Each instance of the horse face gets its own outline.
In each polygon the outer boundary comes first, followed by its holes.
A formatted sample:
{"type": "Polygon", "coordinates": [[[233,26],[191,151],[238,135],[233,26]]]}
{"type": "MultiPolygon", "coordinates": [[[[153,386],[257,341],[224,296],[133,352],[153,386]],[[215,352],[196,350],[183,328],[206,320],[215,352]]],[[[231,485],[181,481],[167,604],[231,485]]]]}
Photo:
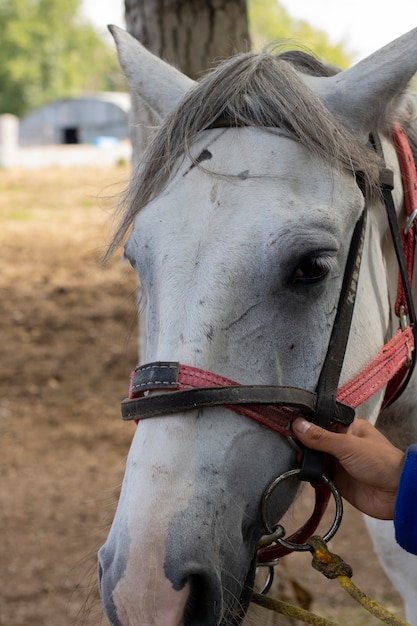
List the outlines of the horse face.
{"type": "MultiPolygon", "coordinates": [[[[148,301],[147,318],[148,330],[147,361],[168,360],[200,367],[248,384],[280,384],[314,390],[332,326],[353,227],[363,207],[364,199],[352,176],[330,170],[293,141],[277,133],[248,129],[206,131],[192,151],[195,158],[205,155],[207,160],[194,168],[186,157],[164,193],[140,212],[125,251],[138,273],[148,301]]],[[[272,479],[295,465],[294,452],[284,438],[228,410],[217,408],[146,420],[138,425],[129,454],[120,502],[108,540],[100,552],[102,594],[111,623],[127,625],[231,624],[242,616],[253,579],[256,544],[263,531],[258,508],[264,490],[272,479]]],[[[274,521],[278,521],[295,495],[298,481],[283,484],[273,503],[274,521]]]]}

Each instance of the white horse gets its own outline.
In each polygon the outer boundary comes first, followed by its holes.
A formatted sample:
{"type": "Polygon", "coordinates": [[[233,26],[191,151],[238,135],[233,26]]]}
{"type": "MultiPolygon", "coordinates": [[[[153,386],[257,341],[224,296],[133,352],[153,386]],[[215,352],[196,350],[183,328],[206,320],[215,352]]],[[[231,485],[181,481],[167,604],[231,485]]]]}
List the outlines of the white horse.
{"type": "MultiPolygon", "coordinates": [[[[191,376],[209,377],[214,387],[218,382],[212,372],[245,385],[286,386],[314,393],[326,355],[354,230],[366,203],[368,210],[363,253],[351,330],[339,384],[355,376],[396,332],[399,321],[394,311],[398,270],[383,203],[378,193],[379,156],[367,145],[370,133],[382,140],[385,160],[395,173],[394,199],[401,226],[405,221],[399,165],[390,137],[391,122],[397,117],[409,132],[414,108],[404,93],[417,67],[417,28],[348,70],[335,74],[304,55],[249,53],[228,60],[197,84],[153,55],[122,30],[113,28],[121,63],[133,91],[162,118],[161,125],[137,172],[133,175],[115,245],[130,231],[124,251],[138,274],[147,302],[147,362],[158,362],[155,371],[148,365],[133,382],[132,397],[142,388],[176,387],[170,376],[173,361],[192,367],[191,376]],[[167,371],[159,385],[154,378],[167,371]]],[[[158,411],[153,419],[140,419],[130,448],[120,500],[109,536],[99,555],[101,594],[106,615],[113,626],[223,626],[241,623],[247,609],[255,576],[257,543],[264,532],[260,512],[261,495],[271,481],[299,463],[290,440],[226,406],[201,406],[197,401],[193,410],[178,404],[158,411]]],[[[417,558],[405,554],[393,541],[377,548],[405,600],[408,620],[417,625],[417,558]]],[[[403,446],[416,439],[416,380],[414,376],[402,396],[381,414],[384,430],[403,446]]],[[[269,502],[272,526],[285,514],[298,489],[298,479],[282,481],[269,502]]],[[[356,410],[358,415],[376,424],[384,395],[382,388],[356,410]]],[[[169,394],[149,395],[166,403],[169,394]]]]}

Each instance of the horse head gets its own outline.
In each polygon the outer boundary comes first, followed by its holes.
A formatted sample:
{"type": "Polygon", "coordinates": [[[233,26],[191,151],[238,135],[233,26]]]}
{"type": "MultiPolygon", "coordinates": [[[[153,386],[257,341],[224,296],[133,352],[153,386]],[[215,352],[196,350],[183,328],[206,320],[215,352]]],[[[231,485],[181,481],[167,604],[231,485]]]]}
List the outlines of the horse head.
{"type": "MultiPolygon", "coordinates": [[[[113,28],[120,60],[132,90],[161,117],[161,124],[125,196],[126,209],[115,242],[129,232],[124,252],[137,272],[146,300],[147,362],[178,362],[226,377],[245,385],[277,385],[315,391],[333,327],[354,228],[367,203],[368,213],[363,256],[351,331],[340,381],[356,373],[380,348],[391,329],[392,278],[387,271],[386,225],[378,192],[378,157],[367,144],[370,133],[386,133],[398,102],[417,68],[417,30],[412,31],[349,70],[334,74],[312,60],[310,67],[301,56],[250,53],[229,59],[197,84],[153,55],[122,30],[113,28]]],[[[297,455],[289,440],[223,405],[178,412],[139,421],[127,460],[125,476],[113,525],[99,556],[101,593],[107,617],[113,626],[215,626],[241,623],[247,608],[255,576],[257,543],[264,532],[259,507],[265,488],[277,476],[298,465],[297,455]]],[[[290,505],[300,484],[296,477],[280,485],[269,502],[271,524],[277,523],[290,505]]],[[[366,418],[376,420],[382,399],[382,391],[365,405],[366,418]]]]}

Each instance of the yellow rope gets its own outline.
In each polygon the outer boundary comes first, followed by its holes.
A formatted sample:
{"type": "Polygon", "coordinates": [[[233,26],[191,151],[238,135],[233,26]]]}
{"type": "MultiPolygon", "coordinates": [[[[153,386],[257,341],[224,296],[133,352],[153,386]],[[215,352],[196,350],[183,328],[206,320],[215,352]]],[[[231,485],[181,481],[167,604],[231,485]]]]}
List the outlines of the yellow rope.
{"type": "MultiPolygon", "coordinates": [[[[407,622],[395,616],[366,595],[351,581],[352,568],[337,555],[330,552],[322,538],[314,535],[308,542],[312,549],[313,557],[312,566],[330,579],[337,579],[342,588],[366,610],[381,621],[391,626],[411,626],[407,622]]],[[[335,622],[322,618],[299,607],[255,593],[252,598],[253,602],[268,609],[315,626],[339,626],[335,622]]]]}
{"type": "Polygon", "coordinates": [[[405,621],[395,616],[366,595],[351,581],[352,571],[350,566],[343,561],[338,555],[331,553],[328,549],[326,544],[321,537],[313,536],[307,541],[313,550],[313,559],[312,564],[314,568],[321,572],[327,577],[332,579],[336,578],[343,589],[361,605],[366,610],[381,621],[392,626],[408,626],[405,621]]]}
{"type": "Polygon", "coordinates": [[[337,579],[342,588],[352,597],[365,609],[370,613],[381,621],[392,626],[403,626],[407,624],[406,622],[395,616],[366,595],[346,576],[339,576],[337,579]]]}
{"type": "Polygon", "coordinates": [[[267,609],[272,610],[283,615],[296,619],[315,626],[339,626],[336,622],[321,617],[306,610],[291,604],[259,594],[253,594],[252,598],[252,602],[267,609]]]}

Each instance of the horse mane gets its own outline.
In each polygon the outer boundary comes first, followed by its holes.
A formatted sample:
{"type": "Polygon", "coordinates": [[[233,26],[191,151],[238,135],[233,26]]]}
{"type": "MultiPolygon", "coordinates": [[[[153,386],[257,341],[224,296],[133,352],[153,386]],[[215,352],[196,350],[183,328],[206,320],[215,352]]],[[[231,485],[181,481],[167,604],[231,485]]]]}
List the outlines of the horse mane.
{"type": "MultiPolygon", "coordinates": [[[[185,154],[191,158],[190,147],[198,135],[206,129],[215,127],[217,122],[227,120],[230,126],[252,126],[266,128],[280,128],[315,155],[334,167],[360,175],[364,183],[365,195],[372,198],[378,195],[378,172],[379,160],[376,154],[350,133],[325,106],[312,90],[302,80],[300,73],[318,76],[330,76],[338,72],[337,68],[325,65],[307,53],[297,50],[277,54],[265,50],[261,52],[250,52],[231,57],[202,78],[184,97],[174,112],[163,121],[143,157],[119,205],[120,221],[106,257],[110,255],[125,236],[138,212],[164,189],[173,173],[177,160],[185,154]]],[[[417,116],[409,101],[403,112],[404,122],[408,124],[407,131],[412,134],[412,118],[417,116]]],[[[414,147],[417,148],[417,131],[414,127],[414,147]]]]}

